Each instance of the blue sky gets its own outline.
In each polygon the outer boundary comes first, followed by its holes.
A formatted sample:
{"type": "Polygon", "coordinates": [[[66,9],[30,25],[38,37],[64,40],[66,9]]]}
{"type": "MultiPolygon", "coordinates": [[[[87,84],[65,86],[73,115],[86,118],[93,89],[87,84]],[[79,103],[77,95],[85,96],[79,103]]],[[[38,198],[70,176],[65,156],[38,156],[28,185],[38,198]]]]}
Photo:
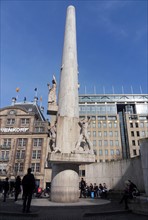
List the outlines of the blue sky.
{"type": "Polygon", "coordinates": [[[109,0],[88,1],[82,0],[69,1],[27,0],[9,0],[1,0],[1,77],[0,88],[1,108],[11,104],[11,98],[18,95],[18,102],[22,102],[25,96],[28,101],[32,101],[35,94],[34,88],[38,88],[38,97],[42,96],[42,103],[45,108],[47,107],[47,96],[48,92],[47,83],[51,82],[53,73],[55,74],[58,82],[62,57],[62,53],[64,33],[66,10],[69,5],[74,5],[76,9],[78,62],[79,70],[80,94],[88,93],[92,94],[95,92],[101,94],[105,93],[108,94],[114,92],[119,94],[123,92],[126,93],[140,93],[142,88],[142,93],[148,93],[147,62],[147,36],[148,2],[145,0],[119,0],[115,1],[109,0]],[[21,88],[18,94],[15,92],[17,87],[21,88]]]}

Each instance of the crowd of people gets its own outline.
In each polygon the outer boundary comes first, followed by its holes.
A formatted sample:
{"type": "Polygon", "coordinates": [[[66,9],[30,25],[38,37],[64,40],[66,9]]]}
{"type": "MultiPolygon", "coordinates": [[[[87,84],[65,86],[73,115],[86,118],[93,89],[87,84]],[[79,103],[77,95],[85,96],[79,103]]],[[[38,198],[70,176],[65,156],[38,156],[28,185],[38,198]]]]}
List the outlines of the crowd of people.
{"type": "Polygon", "coordinates": [[[107,198],[107,194],[108,190],[106,184],[106,183],[101,184],[101,182],[98,186],[95,182],[94,184],[94,186],[91,182],[89,186],[86,182],[85,182],[83,178],[82,177],[80,184],[79,189],[80,187],[80,198],[84,197],[85,198],[89,197],[100,198],[107,198]]]}

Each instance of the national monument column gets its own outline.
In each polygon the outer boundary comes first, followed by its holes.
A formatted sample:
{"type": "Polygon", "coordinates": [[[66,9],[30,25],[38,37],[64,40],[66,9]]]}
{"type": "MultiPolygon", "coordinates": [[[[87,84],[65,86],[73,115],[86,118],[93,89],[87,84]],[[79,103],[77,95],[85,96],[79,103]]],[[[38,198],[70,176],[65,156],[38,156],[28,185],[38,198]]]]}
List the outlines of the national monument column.
{"type": "Polygon", "coordinates": [[[62,61],[61,70],[59,90],[58,99],[58,109],[56,119],[56,135],[55,148],[53,152],[49,153],[48,160],[52,165],[52,172],[51,195],[51,201],[56,202],[77,202],[79,199],[79,165],[85,163],[91,163],[95,161],[94,154],[83,151],[79,152],[79,149],[76,149],[76,143],[80,143],[79,136],[80,136],[79,115],[78,89],[78,74],[77,53],[76,32],[76,28],[75,9],[72,5],[67,8],[67,13],[66,20],[64,41],[62,61]]]}

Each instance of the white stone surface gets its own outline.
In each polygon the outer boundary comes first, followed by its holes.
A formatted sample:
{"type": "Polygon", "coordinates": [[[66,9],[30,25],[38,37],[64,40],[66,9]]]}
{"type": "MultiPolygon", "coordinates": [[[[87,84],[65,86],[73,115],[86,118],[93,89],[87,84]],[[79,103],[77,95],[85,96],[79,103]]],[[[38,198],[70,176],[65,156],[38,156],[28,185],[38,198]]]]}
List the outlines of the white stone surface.
{"type": "Polygon", "coordinates": [[[144,138],[139,140],[140,146],[141,157],[141,161],[143,173],[144,182],[145,190],[146,195],[148,196],[148,138],[144,138]]]}
{"type": "Polygon", "coordinates": [[[78,94],[78,74],[77,53],[76,32],[76,26],[75,9],[72,5],[67,8],[67,12],[65,30],[64,43],[63,50],[62,63],[61,70],[60,85],[58,99],[58,107],[59,105],[58,114],[61,116],[70,117],[74,117],[79,118],[78,94]]]}
{"type": "Polygon", "coordinates": [[[54,164],[53,168],[52,169],[52,176],[51,195],[51,201],[54,202],[60,202],[65,203],[74,202],[78,202],[79,198],[79,190],[78,192],[79,186],[79,181],[78,170],[78,166],[74,164],[54,164]]]}

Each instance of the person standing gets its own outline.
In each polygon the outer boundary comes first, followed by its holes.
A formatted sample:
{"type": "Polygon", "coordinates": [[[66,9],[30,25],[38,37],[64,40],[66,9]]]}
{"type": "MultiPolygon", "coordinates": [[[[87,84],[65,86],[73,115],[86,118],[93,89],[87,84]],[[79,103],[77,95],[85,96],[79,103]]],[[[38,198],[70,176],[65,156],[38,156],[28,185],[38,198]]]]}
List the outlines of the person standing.
{"type": "Polygon", "coordinates": [[[83,194],[86,199],[85,191],[86,183],[83,178],[81,178],[80,187],[80,197],[78,198],[82,198],[82,196],[83,194]]]}
{"type": "Polygon", "coordinates": [[[3,187],[4,193],[4,197],[3,202],[6,202],[6,198],[9,190],[9,181],[8,183],[9,178],[7,177],[5,180],[3,187]]]}
{"type": "Polygon", "coordinates": [[[19,193],[21,192],[21,180],[20,176],[18,176],[16,177],[15,186],[15,201],[17,201],[19,193]]]}
{"type": "Polygon", "coordinates": [[[35,180],[34,175],[30,172],[32,171],[31,168],[28,168],[27,174],[23,177],[22,181],[23,193],[23,212],[27,211],[25,212],[29,213],[30,211],[30,209],[32,197],[33,192],[35,188],[35,180]]]}

